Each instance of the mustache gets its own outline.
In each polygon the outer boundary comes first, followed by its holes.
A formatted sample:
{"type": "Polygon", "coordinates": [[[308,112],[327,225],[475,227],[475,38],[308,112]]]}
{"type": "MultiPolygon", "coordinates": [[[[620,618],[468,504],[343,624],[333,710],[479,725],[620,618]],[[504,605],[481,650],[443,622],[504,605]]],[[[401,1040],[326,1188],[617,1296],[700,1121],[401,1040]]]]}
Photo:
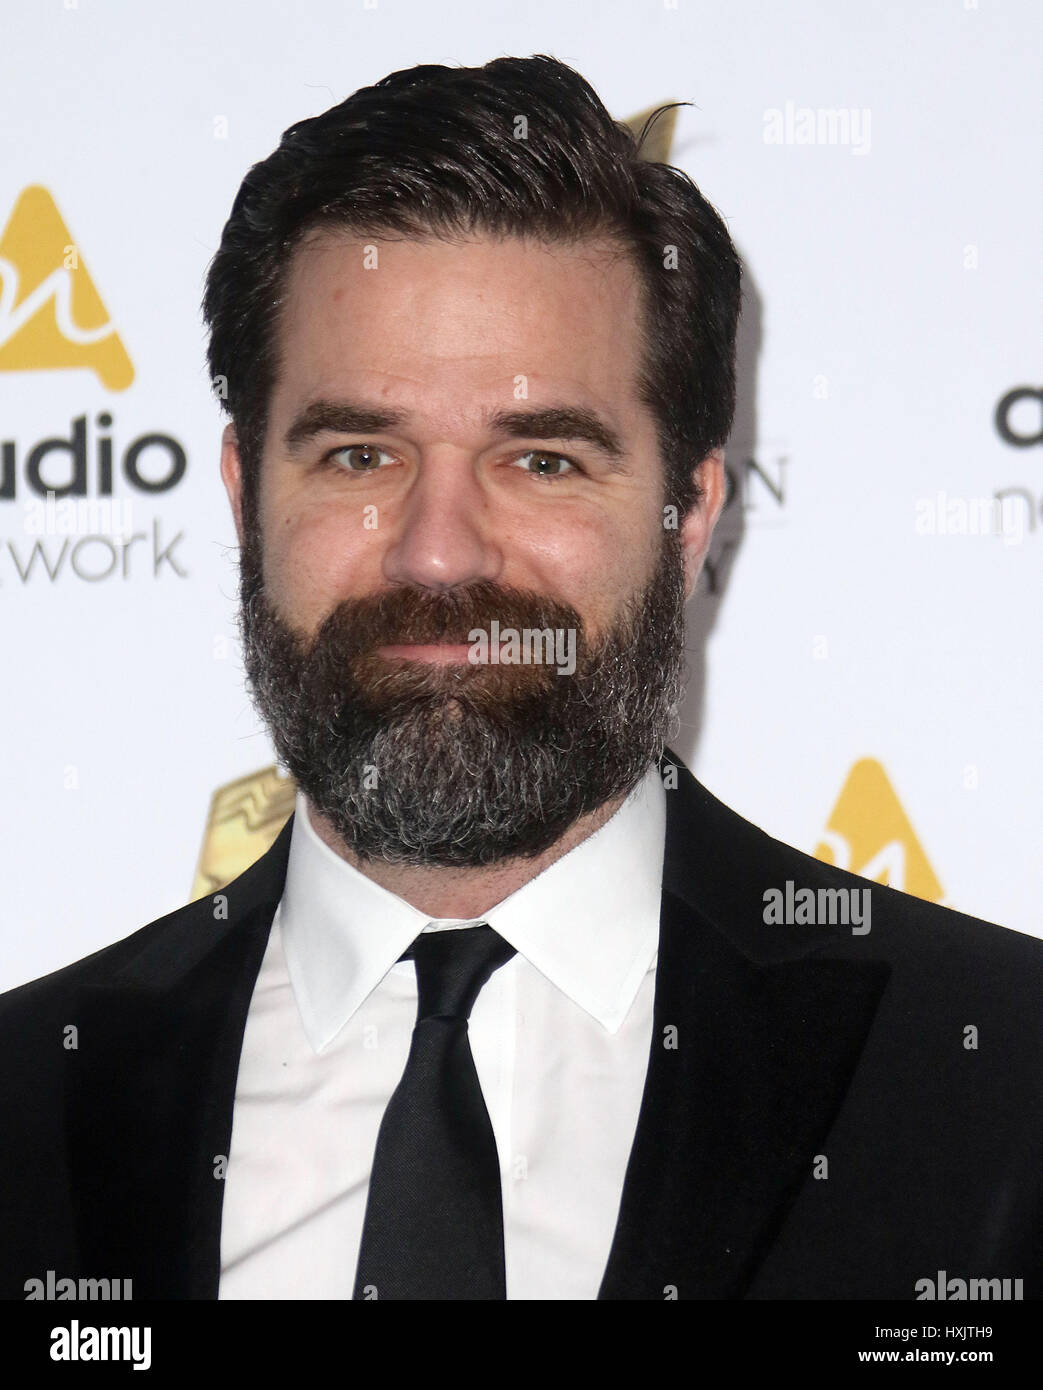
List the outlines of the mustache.
{"type": "Polygon", "coordinates": [[[503,587],[490,581],[477,581],[441,593],[412,586],[398,586],[370,595],[342,600],[326,617],[315,634],[314,646],[335,645],[341,652],[359,657],[386,645],[449,643],[464,645],[469,643],[472,629],[488,631],[494,619],[502,629],[575,629],[578,644],[583,642],[583,622],[576,608],[532,591],[503,587]]]}

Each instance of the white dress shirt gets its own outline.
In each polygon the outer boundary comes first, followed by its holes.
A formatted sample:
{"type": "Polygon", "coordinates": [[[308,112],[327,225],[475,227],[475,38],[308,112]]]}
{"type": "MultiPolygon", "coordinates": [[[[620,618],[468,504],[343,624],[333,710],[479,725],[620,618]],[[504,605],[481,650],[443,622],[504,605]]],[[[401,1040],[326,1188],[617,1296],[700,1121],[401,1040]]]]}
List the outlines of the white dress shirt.
{"type": "Polygon", "coordinates": [[[222,1216],[220,1299],[351,1299],[377,1134],[386,1105],[406,1065],[418,1005],[414,964],[397,960],[421,931],[488,923],[517,950],[483,987],[471,1013],[469,1039],[501,1162],[507,1299],[596,1299],[609,1254],[645,1080],[651,1042],[666,813],[665,793],[655,765],[624,804],[602,828],[474,922],[434,920],[358,871],[320,840],[309,820],[306,797],[298,792],[284,889],[250,1004],[238,1076],[222,1216]]]}

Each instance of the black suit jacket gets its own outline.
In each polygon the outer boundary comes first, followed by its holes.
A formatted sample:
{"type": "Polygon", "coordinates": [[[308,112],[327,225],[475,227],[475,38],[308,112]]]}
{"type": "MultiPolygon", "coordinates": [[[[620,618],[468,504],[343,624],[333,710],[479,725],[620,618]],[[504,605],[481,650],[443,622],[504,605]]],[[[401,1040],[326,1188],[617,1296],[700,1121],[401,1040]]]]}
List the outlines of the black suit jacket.
{"type": "MultiPolygon", "coordinates": [[[[710,795],[668,750],[679,784],[669,791],[660,941],[649,1066],[611,1251],[599,1295],[602,1299],[915,1299],[923,1278],[1021,1278],[1025,1298],[1043,1297],[1043,942],[873,884],[871,931],[857,936],[844,926],[766,926],[763,894],[768,887],[867,888],[866,880],[831,868],[767,836],[710,795]]],[[[131,1278],[135,1299],[216,1299],[220,1271],[221,1156],[229,1153],[235,1085],[249,1003],[284,881],[291,830],[288,824],[269,851],[226,889],[227,918],[203,898],[77,963],[0,996],[0,1297],[23,1300],[30,1277],[131,1278]]]]}

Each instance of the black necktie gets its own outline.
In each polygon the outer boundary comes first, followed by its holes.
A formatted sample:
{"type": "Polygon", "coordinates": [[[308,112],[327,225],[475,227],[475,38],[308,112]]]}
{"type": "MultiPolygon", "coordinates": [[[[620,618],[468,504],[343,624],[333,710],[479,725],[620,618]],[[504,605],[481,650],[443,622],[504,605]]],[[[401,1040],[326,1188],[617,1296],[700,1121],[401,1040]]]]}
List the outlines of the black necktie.
{"type": "Polygon", "coordinates": [[[515,950],[486,924],[476,927],[420,933],[407,955],[415,960],[418,991],[418,1012],[405,1072],[386,1108],[377,1138],[353,1299],[434,1300],[506,1299],[501,1188],[497,1148],[468,1042],[468,1019],[477,995],[492,973],[512,956],[515,950]]]}

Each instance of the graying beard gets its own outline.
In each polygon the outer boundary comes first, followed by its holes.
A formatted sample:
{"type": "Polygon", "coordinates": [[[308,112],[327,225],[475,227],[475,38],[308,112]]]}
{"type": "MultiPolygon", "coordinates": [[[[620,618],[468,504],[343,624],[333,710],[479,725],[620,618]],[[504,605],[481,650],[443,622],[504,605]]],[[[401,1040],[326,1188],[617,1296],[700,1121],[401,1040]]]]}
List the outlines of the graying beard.
{"type": "Polygon", "coordinates": [[[570,722],[546,732],[529,721],[518,727],[457,702],[455,717],[444,702],[419,704],[354,747],[338,709],[310,710],[303,683],[286,676],[284,645],[291,639],[299,658],[303,644],[269,608],[255,563],[244,553],[240,623],[251,690],[282,762],[346,846],[363,858],[416,866],[475,867],[542,853],[580,817],[632,789],[657,758],[673,729],[683,685],[683,584],[679,557],[666,532],[664,564],[669,572],[658,574],[659,591],[629,602],[595,665],[568,678],[575,683],[563,711],[570,722]]]}

